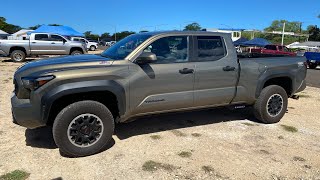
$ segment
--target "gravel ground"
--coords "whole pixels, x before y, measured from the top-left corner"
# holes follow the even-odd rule
[[[170,114],[142,118],[130,123],[118,125],[113,140],[108,149],[96,155],[80,158],[68,158],[61,156],[52,138],[50,128],[44,128],[29,130],[12,123],[10,104],[10,97],[13,89],[12,76],[15,70],[20,64],[10,62],[4,58],[0,58],[0,80],[1,84],[0,107],[0,175],[16,170],[23,170],[30,173],[29,179],[52,179],[56,178],[67,179],[291,179],[320,179],[320,119],[318,113],[320,106],[320,89],[309,87],[303,92],[299,100],[289,100],[288,112],[279,124],[266,125],[255,122],[251,114],[246,110],[233,111],[223,108],[208,110]]]

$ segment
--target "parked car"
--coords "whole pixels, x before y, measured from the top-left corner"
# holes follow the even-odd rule
[[[74,41],[79,41],[86,44],[86,48],[91,51],[95,51],[98,47],[98,43],[97,42],[93,42],[86,39],[87,38],[77,37],[71,37],[71,40]]]
[[[307,58],[307,62],[310,69],[315,69],[319,64],[320,66],[320,52],[305,52],[304,56]]]
[[[110,46],[109,47],[115,44],[117,42],[115,41],[108,41],[110,42],[106,42],[106,46]]]
[[[291,52],[287,47],[279,45],[267,45],[263,48],[257,48],[251,49],[251,52],[253,56],[296,56],[296,54],[295,52]]]
[[[225,33],[181,31],[151,32],[131,35],[120,41],[99,55],[68,56],[28,63],[18,69],[14,75],[14,93],[11,99],[13,118],[13,122],[30,129],[44,126],[53,125],[53,136],[57,145],[63,153],[69,156],[84,156],[96,153],[107,146],[112,137],[116,123],[128,122],[136,117],[169,112],[223,106],[231,106],[240,108],[251,105],[257,119],[264,123],[274,123],[279,122],[286,112],[288,104],[288,97],[298,97],[294,94],[305,89],[306,85],[305,79],[307,71],[305,57],[285,57],[251,58],[238,59],[230,35]]]
[[[11,57],[14,62],[20,62],[24,61],[27,56],[36,55],[74,55],[83,54],[87,52],[85,48],[82,43],[74,42],[69,40],[62,36],[57,34],[41,33],[32,33],[28,40],[0,40],[0,55]]]

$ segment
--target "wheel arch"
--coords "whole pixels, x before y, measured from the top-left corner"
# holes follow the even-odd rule
[[[264,77],[262,75],[258,81],[255,97],[258,98],[260,94],[263,89],[264,88],[270,85],[277,85],[283,88],[284,88],[287,93],[288,97],[290,97],[293,93],[294,81],[294,77],[291,75],[287,73],[283,73],[279,74],[276,74]]]
[[[71,47],[70,50],[69,54],[70,56],[72,52],[77,50],[82,52],[83,53],[84,53],[83,49],[79,47]]]
[[[14,46],[12,47],[11,47],[9,51],[9,55],[11,55],[12,52],[16,50],[20,50],[24,52],[26,56],[27,54],[27,52],[25,48],[21,46]]]
[[[113,114],[115,118],[124,114],[125,110],[126,103],[125,92],[124,88],[116,82],[112,80],[97,80],[95,81],[89,81],[70,83],[61,85],[53,89],[44,95],[41,99],[41,112],[42,120],[48,124],[53,123],[56,114],[60,112],[61,108],[63,108],[72,103],[83,100],[94,100],[99,102],[107,106]]]

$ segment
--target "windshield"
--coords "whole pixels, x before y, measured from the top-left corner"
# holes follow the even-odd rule
[[[100,55],[106,57],[116,60],[120,60],[123,59],[139,46],[142,43],[147,39],[151,37],[151,35],[137,34],[133,35],[131,35],[125,38],[112,46],[106,50]]]

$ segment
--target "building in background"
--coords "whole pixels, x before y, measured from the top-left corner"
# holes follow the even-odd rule
[[[0,39],[7,39],[7,38],[9,35],[7,32],[0,30]]]
[[[28,35],[29,37],[28,33],[34,31],[32,30],[26,29],[22,29],[15,33],[10,36],[8,36],[8,39],[11,40],[24,40],[28,39]]]
[[[236,41],[240,39],[241,38],[241,34],[243,30],[244,32],[244,29],[221,29],[209,28],[204,30],[211,32],[216,32],[227,33],[231,34],[232,40],[232,41]]]

